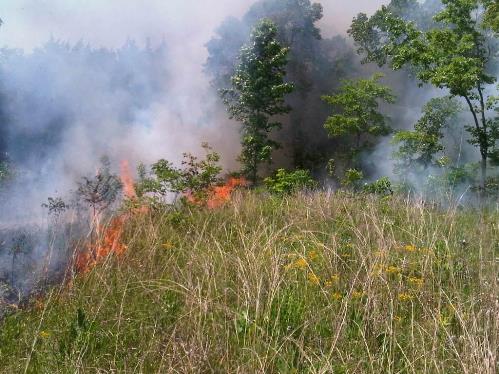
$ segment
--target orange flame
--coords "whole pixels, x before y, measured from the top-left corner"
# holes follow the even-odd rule
[[[75,270],[80,273],[85,273],[113,253],[118,256],[122,256],[126,251],[127,247],[123,244],[121,240],[125,225],[132,215],[139,214],[143,214],[147,212],[147,207],[144,208],[134,209],[126,213],[124,213],[112,219],[107,226],[103,227],[97,219],[96,232],[99,238],[96,243],[88,243],[85,249],[77,254],[75,261]],[[130,171],[129,163],[126,161],[122,161],[121,166],[121,179],[124,189],[124,194],[128,199],[133,200],[137,199],[137,195],[135,190],[134,181]]]
[[[230,178],[227,183],[221,186],[214,186],[210,188],[207,192],[207,196],[206,200],[202,200],[197,198],[191,193],[186,193],[185,195],[189,203],[200,206],[205,205],[210,209],[215,209],[219,208],[225,204],[225,203],[229,202],[235,189],[238,187],[244,187],[248,185],[248,182],[243,178]]]
[[[120,176],[123,186],[124,195],[129,199],[133,199],[137,198],[137,194],[135,188],[134,180],[131,173],[130,168],[129,162],[127,160],[123,160],[121,163],[121,174]]]

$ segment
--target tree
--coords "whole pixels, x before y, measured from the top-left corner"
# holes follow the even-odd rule
[[[395,154],[395,158],[399,160],[396,168],[398,172],[420,167],[426,169],[430,166],[436,163],[435,156],[445,149],[441,139],[444,137],[443,130],[457,120],[457,115],[462,108],[456,100],[451,97],[447,96],[446,97],[436,98],[430,100],[423,109],[423,115],[415,125],[413,131],[400,131],[395,134],[393,139],[394,143],[399,145],[399,149]]]
[[[92,216],[93,220],[97,220],[98,216],[115,202],[122,188],[122,184],[119,176],[111,173],[110,162],[106,156],[101,159],[101,166],[94,177],[83,177],[82,182],[78,183],[77,195],[86,203],[89,205],[92,210]]]
[[[294,92],[286,97],[286,102],[294,109],[286,119],[284,128],[274,135],[274,139],[282,145],[283,152],[289,155],[295,168],[318,170],[336,148],[335,139],[328,138],[323,125],[330,109],[320,100],[320,96],[336,89],[341,78],[354,74],[358,66],[354,51],[344,37],[322,38],[318,23],[322,16],[322,6],[310,0],[257,0],[241,20],[229,18],[217,29],[214,37],[207,45],[209,55],[205,68],[212,80],[213,86],[218,89],[229,87],[230,79],[236,70],[237,60],[241,47],[248,42],[250,31],[258,21],[264,18],[271,19],[278,28],[277,39],[281,45],[290,48],[286,70],[288,81],[293,82],[295,86]]]
[[[396,100],[390,88],[379,84],[382,74],[377,74],[368,79],[350,80],[345,80],[338,94],[329,96],[323,96],[323,100],[331,105],[339,107],[342,113],[329,116],[324,125],[330,136],[337,137],[348,135],[354,137],[353,156],[357,155],[362,148],[369,145],[367,142],[362,145],[362,140],[365,135],[373,137],[391,134],[392,129],[387,124],[384,116],[379,111],[379,102],[393,103]]]
[[[283,48],[276,39],[278,29],[272,21],[265,19],[260,22],[252,32],[249,44],[242,48],[240,56],[240,63],[232,80],[232,88],[220,91],[231,117],[242,122],[242,151],[239,159],[243,165],[243,172],[254,184],[257,180],[259,164],[263,162],[271,162],[272,152],[280,145],[269,137],[272,131],[282,127],[281,123],[273,120],[273,116],[286,114],[290,112],[291,108],[285,104],[285,96],[293,91],[293,84],[284,82],[285,71],[289,49]]]
[[[481,159],[481,189],[485,188],[487,177],[487,164],[489,159],[496,151],[498,136],[497,121],[488,113],[498,105],[496,99],[489,93],[496,79],[488,70],[497,54],[492,49],[495,43],[490,43],[490,23],[484,23],[478,13],[483,11],[480,0],[442,0],[443,8],[434,18],[436,25],[427,30],[419,29],[415,23],[406,21],[392,12],[389,7],[384,6],[369,19],[365,14],[360,14],[354,19],[349,33],[359,47],[358,52],[366,55],[365,62],[377,62],[380,66],[389,63],[394,71],[410,65],[421,84],[427,83],[447,91],[453,96],[461,97],[466,103],[472,118],[472,125],[465,127],[471,136],[469,142],[479,148]],[[487,0],[489,12],[494,9],[492,1]],[[487,19],[493,19],[493,11],[487,15]]]
[[[483,1],[485,8],[486,6],[486,11],[484,20],[485,24],[491,28],[497,33],[499,33],[499,0],[485,0]]]

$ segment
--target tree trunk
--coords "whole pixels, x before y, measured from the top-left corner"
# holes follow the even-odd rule
[[[487,157],[483,155],[482,154],[481,165],[481,181],[480,186],[482,191],[482,196],[485,196],[486,191],[485,190],[486,186],[487,174]]]

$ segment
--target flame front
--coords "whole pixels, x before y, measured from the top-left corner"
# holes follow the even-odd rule
[[[97,234],[97,243],[90,242],[86,244],[85,249],[78,253],[75,260],[75,270],[79,273],[83,273],[87,272],[110,255],[114,254],[121,257],[125,252],[127,248],[122,241],[122,237],[125,225],[132,215],[139,214],[147,212],[147,209],[135,209],[122,214],[112,219],[107,225],[103,227],[99,220],[95,219],[96,224],[95,231]],[[134,182],[130,169],[128,161],[125,160],[121,162],[121,173],[120,177],[123,185],[123,192],[125,197],[130,200],[136,200],[137,198]]]

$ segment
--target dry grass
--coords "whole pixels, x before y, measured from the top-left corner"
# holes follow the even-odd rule
[[[462,211],[450,209],[441,211],[417,203],[400,200],[324,193],[277,198],[248,193],[237,197],[233,203],[216,211],[198,210],[163,211],[136,218],[126,230],[127,254],[121,260],[111,257],[88,274],[77,278],[72,285],[50,291],[44,302],[8,318],[0,327],[0,369],[4,372],[65,372],[292,373],[496,373],[498,368],[498,343],[499,317],[497,277],[499,218],[497,212]]]

